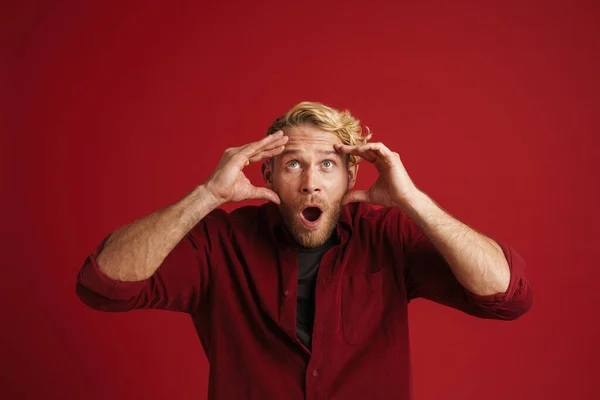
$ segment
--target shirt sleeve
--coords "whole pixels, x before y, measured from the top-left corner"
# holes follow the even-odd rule
[[[83,303],[96,310],[112,312],[119,312],[137,309],[161,309],[191,313],[201,307],[206,300],[210,278],[210,263],[213,247],[211,236],[215,239],[218,226],[222,221],[218,218],[226,212],[217,208],[206,216],[193,228],[184,237],[168,255],[154,274],[147,279],[135,282],[125,282],[111,279],[100,270],[96,262],[97,255],[102,251],[106,242],[112,233],[106,236],[102,241],[86,258],[77,275],[76,284],[76,293]]]
[[[441,304],[446,305],[477,317],[504,320],[512,320],[526,313],[531,307],[533,303],[533,291],[531,285],[525,277],[525,263],[521,256],[508,243],[496,241],[500,246],[507,260],[510,270],[510,281],[506,292],[483,296],[474,294],[462,286],[456,278],[449,265],[433,244],[414,222],[404,213],[400,213],[400,225],[399,229],[403,244],[404,260],[404,277],[408,302],[414,298],[425,298]]]

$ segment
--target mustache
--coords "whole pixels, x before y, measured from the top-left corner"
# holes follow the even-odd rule
[[[309,205],[316,205],[318,206],[324,211],[330,208],[330,206],[326,203],[325,202],[314,199],[310,201],[302,201],[295,205],[297,209],[301,209]]]
[[[301,200],[291,203],[282,201],[281,205],[284,205],[291,209],[299,210],[309,205],[316,205],[320,207],[324,211],[328,210],[332,207],[324,201],[317,199],[314,198],[310,199]]]

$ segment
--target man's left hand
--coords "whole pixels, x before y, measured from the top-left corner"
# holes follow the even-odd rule
[[[334,145],[335,150],[342,153],[359,156],[369,162],[374,164],[380,174],[375,183],[368,190],[359,190],[349,191],[342,200],[342,204],[346,204],[350,202],[365,202],[390,207],[399,207],[403,209],[408,206],[409,202],[418,194],[418,190],[408,175],[401,161],[398,153],[393,152],[381,143],[374,142],[359,146],[341,145],[338,144]]]

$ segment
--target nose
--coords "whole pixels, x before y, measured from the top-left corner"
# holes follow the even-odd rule
[[[312,168],[309,168],[304,171],[301,187],[302,193],[306,194],[310,194],[321,191],[321,189],[317,174]]]

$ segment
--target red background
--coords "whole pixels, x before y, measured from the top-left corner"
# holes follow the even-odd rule
[[[456,217],[493,237],[509,241],[528,262],[528,276],[535,287],[535,304],[529,314],[513,322],[479,320],[422,299],[411,304],[410,317],[416,399],[600,399],[598,385],[599,331],[597,322],[598,264],[598,124],[600,53],[598,2],[413,2],[307,3],[278,1],[258,2],[107,2],[39,1],[3,5],[3,98],[2,172],[3,232],[2,271],[1,392],[2,398],[121,399],[200,399],[206,396],[208,365],[188,315],[157,311],[137,311],[120,314],[101,313],[85,307],[75,296],[75,276],[86,256],[108,232],[171,203],[208,178],[225,148],[258,140],[275,117],[303,99],[349,109],[374,132],[374,139],[399,152],[414,182]],[[357,188],[365,188],[377,178],[374,167],[363,164]],[[258,165],[247,167],[249,178],[260,184]]]

